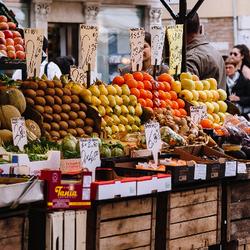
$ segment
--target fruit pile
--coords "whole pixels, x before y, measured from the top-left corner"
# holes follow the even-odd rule
[[[24,46],[24,41],[19,31],[16,30],[16,24],[8,21],[7,17],[0,15],[0,54],[1,54],[12,59],[16,59],[17,58],[24,61],[25,57]]]
[[[80,86],[68,86],[62,83],[59,79],[51,80],[30,80],[23,81],[21,87],[28,105],[32,107],[42,115],[43,119],[43,128],[47,137],[51,139],[59,139],[65,137],[69,133],[75,136],[81,137],[85,135],[91,135],[93,132],[95,123],[93,119],[86,115],[87,108],[86,104],[81,99],[78,91],[84,88]]]
[[[98,111],[102,119],[101,125],[102,129],[106,131],[107,135],[111,135],[115,134],[119,132],[135,132],[140,130],[141,121],[140,117],[142,114],[142,108],[140,103],[138,103],[136,96],[132,94],[127,84],[120,86],[117,84],[107,85],[99,81],[92,85],[88,89],[84,89],[80,94],[84,101],[89,104]]]
[[[186,101],[190,102],[194,106],[206,105],[207,111],[207,119],[205,119],[201,123],[204,128],[211,128],[217,124],[222,124],[224,121],[227,109],[227,105],[225,101],[227,97],[226,92],[222,89],[217,89],[217,82],[214,78],[210,78],[205,80],[199,80],[198,77],[189,73],[182,73],[180,76],[180,82],[175,82],[178,86],[178,91],[177,92],[180,98],[182,98]]]

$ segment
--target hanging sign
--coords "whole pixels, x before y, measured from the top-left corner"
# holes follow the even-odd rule
[[[162,26],[157,25],[155,26],[151,26],[150,30],[151,36],[151,64],[154,65],[161,65],[162,60],[163,46],[164,48],[165,34],[166,28]]]
[[[175,26],[170,26],[167,28],[167,32],[169,44],[169,52],[170,56],[169,61],[169,68],[170,72],[175,72],[178,74],[182,73],[181,72],[182,56],[183,32],[183,26],[184,25],[180,24]],[[177,68],[177,73],[176,71]]]
[[[40,73],[40,67],[42,60],[42,50],[44,35],[44,31],[39,29],[33,29],[27,28],[29,29],[24,29],[25,50],[26,55],[27,77],[39,77]]]
[[[75,66],[71,66],[70,69],[70,76],[73,81],[78,83],[85,84],[86,84],[87,80],[87,73],[82,69]]]
[[[83,69],[84,71],[85,72],[89,70],[89,63],[91,68],[94,71],[96,60],[97,43],[98,37],[98,28],[95,26],[90,26],[82,24],[80,26],[79,53],[79,68]]]
[[[200,123],[201,120],[206,118],[207,116],[207,107],[205,105],[202,105],[198,106],[191,106],[190,109],[190,116],[192,121],[196,124]]]
[[[26,130],[25,121],[24,117],[19,117],[17,118],[12,118],[11,121],[12,126],[13,140],[15,146],[18,146],[21,151],[23,151],[24,147],[27,143],[27,135]]]
[[[145,126],[145,132],[147,147],[148,150],[152,151],[153,157],[156,164],[158,164],[158,154],[160,151],[162,145],[161,141],[160,126],[158,122],[149,122],[151,123],[147,123],[143,126]]]
[[[142,70],[143,62],[143,54],[144,46],[145,32],[143,28],[132,28],[134,29],[130,29],[130,40],[131,58],[132,70],[133,72]]]

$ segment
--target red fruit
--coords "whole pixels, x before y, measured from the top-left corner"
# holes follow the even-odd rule
[[[5,45],[4,44],[0,44],[0,50],[5,50],[6,52],[7,49]]]
[[[140,90],[136,88],[131,88],[130,91],[131,94],[136,96],[138,99],[140,96]]]
[[[167,82],[163,82],[163,83],[165,86],[165,91],[170,91],[171,89],[171,85]]]
[[[5,36],[3,32],[1,30],[0,32],[0,38],[5,38]]]
[[[15,30],[16,28],[16,24],[12,22],[8,22],[9,28],[11,30]]]
[[[7,54],[6,50],[0,50],[0,52],[2,55],[7,56]]]
[[[140,98],[139,97],[138,102],[144,107],[146,107],[146,101],[144,99]]]
[[[8,45],[12,45],[13,47],[14,43],[14,40],[12,38],[8,38],[7,37],[6,42],[7,47]]]
[[[179,106],[179,108],[184,108],[185,106],[185,101],[181,99],[178,99],[176,100]]]
[[[162,81],[161,82],[165,81],[171,83],[172,79],[173,79],[172,76],[166,73],[161,74],[158,78],[158,81]]]
[[[137,81],[137,88],[140,89],[144,89],[144,85],[142,81]]]
[[[162,91],[164,90],[159,90],[159,98],[163,100],[167,99],[166,92]]]
[[[2,15],[0,15],[0,22],[7,22],[8,20],[6,16]]]
[[[14,37],[14,42],[15,46],[17,44],[23,45],[24,43],[23,39],[20,37]]]
[[[21,51],[17,51],[16,54],[16,58],[21,59],[19,60],[24,60],[25,58],[25,52]]]
[[[176,109],[180,108],[179,107],[178,103],[176,101],[172,101],[172,103],[171,108]]]
[[[8,57],[12,59],[16,59],[16,55],[15,51],[11,50],[7,51],[7,53]]]
[[[130,89],[133,88],[137,88],[137,81],[133,79],[129,79],[131,80],[127,80],[126,83]]]
[[[15,46],[15,50],[18,51],[24,51],[24,47],[22,45],[18,44],[16,45]]]
[[[165,100],[161,100],[160,103],[160,107],[162,108],[166,108],[167,106],[167,104]]]
[[[13,35],[14,38],[19,37],[21,37],[21,34],[17,31],[12,31]]]
[[[145,72],[143,74],[143,80],[152,80],[153,78],[151,75]]]
[[[158,89],[161,90],[165,91],[165,86],[163,82],[159,82],[159,84]]]
[[[144,77],[142,73],[143,72],[134,72],[133,75],[134,79],[138,81],[143,81]]]
[[[187,111],[185,109],[181,108],[179,110],[181,114],[181,116],[187,116]]]
[[[173,111],[173,115],[179,117],[181,116],[181,112],[177,109],[176,109],[174,110]]]
[[[154,105],[152,100],[151,100],[147,98],[145,101],[146,101],[146,107],[154,108],[153,107]]]
[[[147,90],[152,90],[152,84],[149,80],[145,80],[143,81],[144,85],[144,89]]]
[[[115,76],[112,82],[114,84],[116,84],[120,86],[124,84],[125,81],[123,77],[121,76]],[[23,44],[23,39],[21,38],[17,37],[14,39],[16,45],[16,43],[19,44]],[[22,39],[22,43],[18,43],[21,42]]]
[[[0,37],[0,44],[2,44],[6,45],[6,39],[4,37]]]
[[[9,28],[8,24],[5,22],[0,22],[0,30],[8,30]]]
[[[153,95],[151,91],[147,90],[146,89],[147,93],[147,98],[149,99],[153,99]]]
[[[143,89],[140,89],[140,97],[146,99],[147,97],[147,91]]]
[[[6,40],[8,38],[13,38],[13,34],[12,31],[8,30],[5,30],[3,31],[5,35]]]
[[[125,73],[123,76],[124,80],[127,81],[133,79],[134,79],[132,74],[128,73]]]
[[[6,45],[7,51],[15,51],[15,47],[12,45],[8,45],[7,47]]]
[[[171,91],[168,92],[171,94],[171,99],[173,100],[177,100],[178,98],[177,93],[176,92],[171,90]]]

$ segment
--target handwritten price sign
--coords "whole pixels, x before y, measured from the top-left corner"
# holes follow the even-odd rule
[[[78,68],[75,66],[71,66],[70,71],[70,76],[73,81],[78,83],[82,83],[83,84],[87,82],[87,75],[86,71],[85,73],[83,69],[79,68]]]
[[[130,29],[130,39],[131,57],[132,71],[140,71],[142,70],[143,60],[143,54],[144,44],[145,32],[143,28],[133,28],[135,29]]]
[[[19,147],[20,150],[23,150],[25,145],[27,144],[27,136],[25,123],[25,119],[22,117],[18,118],[13,118],[11,119],[12,127],[13,139],[14,145]]]
[[[190,109],[190,114],[191,120],[195,123],[199,123],[201,120],[206,118],[207,116],[207,107],[204,105],[200,105],[202,106],[191,106]]]
[[[96,58],[97,43],[98,35],[98,28],[95,26],[89,26],[82,24],[80,26],[80,36],[79,55],[79,68],[83,69],[85,73],[88,69],[88,63],[89,65],[90,63],[92,71],[95,68]]]
[[[83,165],[91,171],[92,171],[93,177],[95,180],[95,168],[100,166],[101,164],[99,148],[99,143],[98,139],[92,139],[94,138],[86,139],[82,138],[81,140],[80,138],[80,148],[81,158]]]
[[[162,55],[164,44],[165,36],[165,32],[166,28],[162,26],[151,26],[150,32],[151,34],[151,64],[154,65],[160,65],[162,60]]]
[[[147,149],[152,151],[154,160],[157,165],[158,163],[158,154],[161,148],[161,140],[160,127],[159,123],[155,122],[151,122],[144,125],[145,127],[145,132],[147,147]]]
[[[44,32],[43,30],[36,29],[32,29],[28,28],[30,29],[24,29],[25,49],[26,55],[27,73],[27,77],[39,77],[40,71],[40,67],[42,59],[42,48],[43,44]]]

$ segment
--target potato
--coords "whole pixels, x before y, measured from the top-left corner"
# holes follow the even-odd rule
[[[85,120],[85,124],[91,127],[95,126],[94,125],[94,120],[90,118],[86,118]]]
[[[49,114],[45,113],[43,114],[44,120],[45,121],[49,123],[51,123],[53,120],[53,116]]]
[[[65,121],[60,121],[59,124],[61,130],[67,130],[69,126],[67,122]]]
[[[25,89],[27,90],[23,90],[24,95],[27,97],[33,98],[32,99],[36,97],[36,91],[31,89]]]
[[[53,80],[54,84],[55,87],[58,88],[62,88],[63,86],[62,82],[59,80]]]
[[[64,95],[72,96],[71,95],[71,90],[67,88],[63,88],[62,91],[63,89]]]
[[[68,134],[67,131],[63,130],[60,130],[59,133],[61,137],[62,138],[63,138]]]
[[[80,107],[81,112],[82,111],[86,111],[85,112],[87,111],[87,107],[86,104],[83,103],[79,103]]]
[[[41,97],[43,97],[45,94],[44,90],[39,90],[39,88],[36,92],[36,96]]]
[[[35,110],[36,110],[41,113],[44,113],[45,110],[43,106],[37,105],[34,106]]]
[[[51,129],[51,125],[48,123],[43,123],[43,127],[46,131],[50,131]]]
[[[79,127],[83,127],[85,123],[84,122],[83,120],[78,118],[79,119],[75,119],[76,126]]]
[[[52,122],[51,125],[51,129],[57,131],[61,130],[60,129],[60,127],[58,123],[54,122]]]
[[[46,80],[46,85],[47,83],[48,88],[54,88],[55,87],[54,82],[50,80]]]
[[[39,81],[38,84],[38,88],[42,90],[46,90],[47,89],[47,85],[45,81]]]
[[[72,128],[76,128],[76,124],[75,121],[69,120],[68,123],[69,127]]]
[[[71,104],[72,101],[70,96],[64,95],[65,96],[61,96],[63,97],[61,98],[63,103],[66,104]]]
[[[78,117],[81,119],[85,120],[86,116],[86,113],[83,111],[78,111]]]
[[[71,128],[66,131],[74,136],[77,136],[77,131],[74,129]]]
[[[53,117],[53,121],[58,122],[60,122],[62,118],[61,117],[59,114],[53,114],[52,117]]]
[[[69,119],[69,115],[66,113],[61,113],[60,115],[62,120],[64,121],[68,121]]]
[[[71,98],[73,103],[79,103],[80,100],[78,96],[76,95],[72,95]]]
[[[63,104],[61,107],[64,113],[65,111],[66,113],[70,112],[71,109],[69,105],[67,104]]]
[[[35,97],[34,100],[37,105],[45,106],[46,105],[46,101],[45,98],[41,97]]]
[[[83,129],[81,128],[77,128],[75,129],[79,137],[80,135],[80,137],[84,135],[85,135],[85,133]]]
[[[77,119],[78,115],[76,112],[72,111],[70,111],[69,114],[70,119],[74,120]]]
[[[50,135],[52,138],[53,139],[59,139],[60,137],[60,135],[58,131],[50,131]]]
[[[64,93],[63,90],[59,88],[55,88],[55,95],[61,97],[65,94]]]
[[[90,126],[86,126],[83,128],[86,134],[91,135],[89,134],[93,133],[93,128]]]
[[[51,88],[47,88],[45,91],[47,95],[54,96],[55,94],[55,89]]]
[[[58,114],[62,112],[62,107],[60,105],[56,104],[53,106],[53,110],[55,114],[56,112]]]
[[[54,96],[54,103],[60,105],[62,105],[62,101],[60,97],[56,96]]]
[[[71,103],[70,106],[72,111],[80,111],[80,107],[79,104],[75,103]]]
[[[48,106],[45,106],[44,108],[44,112],[48,114],[53,114],[53,110],[52,107]]]
[[[29,86],[27,88],[35,90],[39,89],[38,88],[38,84],[36,82],[32,81],[27,81],[30,82],[26,85]]]
[[[48,105],[49,106],[53,106],[55,102],[53,97],[48,95],[47,95],[44,97],[46,101],[47,106]]]
[[[33,99],[29,97],[27,97],[25,98],[27,105],[33,106],[35,103]]]

